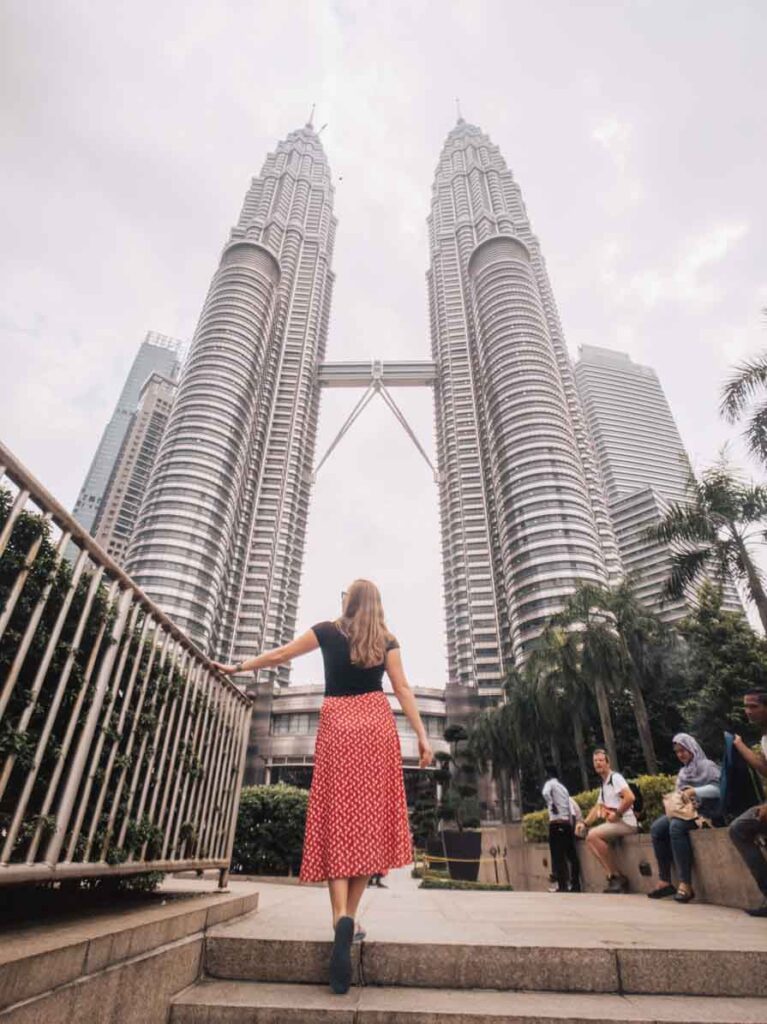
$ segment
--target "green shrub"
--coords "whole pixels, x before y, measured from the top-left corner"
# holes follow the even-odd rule
[[[232,861],[232,871],[253,874],[285,875],[298,873],[300,867],[309,794],[306,790],[282,784],[247,787],[242,790]]]
[[[663,814],[662,796],[673,789],[675,784],[675,775],[644,775],[630,780],[638,784],[643,796],[644,807],[641,821],[646,830],[658,816]],[[529,842],[544,842],[548,840],[548,812],[544,810],[524,815],[522,821],[524,841]],[[599,789],[595,789],[574,794],[573,798],[581,809],[585,817],[598,799]]]

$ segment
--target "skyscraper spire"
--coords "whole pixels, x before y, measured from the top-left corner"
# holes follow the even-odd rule
[[[314,127],[313,123],[315,114],[316,107],[316,103],[312,103],[311,111],[305,126],[307,128],[312,128]]]

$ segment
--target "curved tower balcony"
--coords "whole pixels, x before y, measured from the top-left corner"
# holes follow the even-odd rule
[[[604,564],[577,441],[527,246],[517,238],[498,234],[480,243],[469,258],[468,271],[472,289],[477,343],[478,382],[487,424],[488,467],[498,521],[499,573],[506,593],[515,657],[523,656],[528,642],[540,633],[541,620],[556,612],[573,587],[573,569],[548,569],[549,564],[572,560],[578,564],[578,576],[597,582],[604,582]],[[524,571],[534,566],[538,570],[534,575]]]

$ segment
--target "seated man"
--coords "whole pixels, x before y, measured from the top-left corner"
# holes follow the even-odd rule
[[[619,773],[612,770],[607,752],[598,748],[593,755],[593,766],[601,781],[600,792],[597,802],[587,815],[584,824],[588,826],[599,817],[604,823],[589,829],[586,838],[587,847],[603,866],[607,875],[606,893],[620,893],[628,891],[628,879],[616,869],[610,844],[619,837],[636,833],[638,824],[633,808],[635,797],[624,777]]]
[[[760,905],[746,912],[752,916],[767,917],[767,862],[759,845],[767,840],[767,802],[752,807],[733,821],[729,828],[729,836],[761,890],[763,899]],[[734,741],[735,748],[747,763],[763,778],[767,778],[767,691],[755,691],[744,694],[744,709],[749,722],[761,730],[761,749],[757,754],[737,735]]]

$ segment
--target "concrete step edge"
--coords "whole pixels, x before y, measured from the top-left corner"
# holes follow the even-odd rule
[[[767,1005],[762,999],[670,996],[623,996],[612,993],[586,994],[486,990],[371,987],[351,989],[345,996],[334,996],[325,985],[267,984],[255,982],[205,979],[174,998],[169,1024],[214,1024],[219,1017],[228,1024],[303,1024],[308,1020],[324,1024],[440,1024],[454,1018],[462,1024],[545,1024],[651,1024],[767,1024]]]
[[[519,946],[367,942],[352,949],[357,981],[366,985],[467,989],[537,990],[558,992],[625,993],[652,995],[701,995],[713,997],[767,997],[767,972],[763,970],[764,954],[756,951],[634,948]],[[215,978],[273,983],[322,984],[327,977],[330,942],[209,937],[205,945],[205,973]]]

